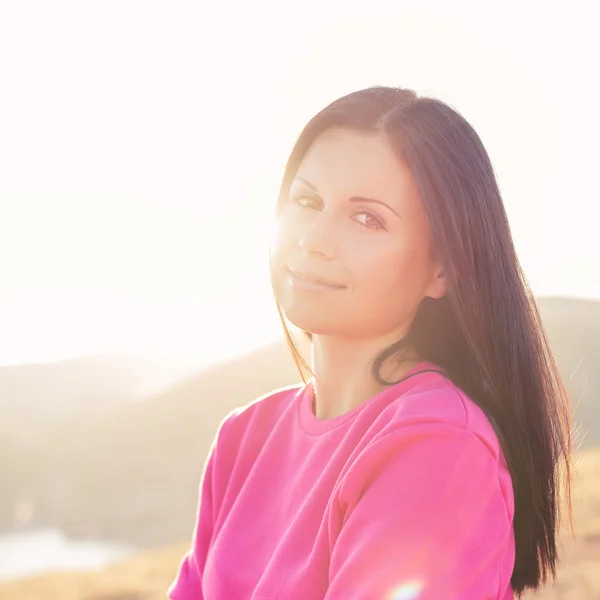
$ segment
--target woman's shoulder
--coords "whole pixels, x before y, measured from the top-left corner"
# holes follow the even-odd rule
[[[356,452],[346,478],[345,493],[358,494],[389,464],[393,475],[391,481],[398,481],[401,473],[410,473],[410,477],[420,481],[424,473],[435,472],[441,477],[451,475],[454,480],[465,485],[483,485],[482,480],[498,481],[509,515],[512,515],[513,503],[511,492],[511,477],[502,447],[491,421],[479,405],[466,393],[441,373],[428,372],[415,376],[409,388],[398,388],[398,394],[393,394]],[[449,460],[452,466],[451,470],[439,465],[447,465]]]
[[[467,394],[443,374],[429,372],[419,380],[405,393],[393,399],[384,412],[385,428],[389,431],[407,427],[416,426],[423,430],[430,429],[433,434],[441,429],[454,428],[463,431],[465,435],[474,436],[489,449],[496,458],[500,458],[502,454],[499,438],[490,419],[484,410]]]
[[[305,387],[303,383],[298,383],[276,388],[253,399],[248,402],[233,409],[222,419],[219,428],[220,437],[229,433],[239,432],[251,425],[277,420],[295,399],[299,398]]]

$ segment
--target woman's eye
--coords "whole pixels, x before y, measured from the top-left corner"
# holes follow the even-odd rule
[[[381,220],[376,216],[371,213],[367,212],[361,212],[356,215],[355,219],[359,224],[368,229],[383,229],[384,226]]]
[[[368,230],[376,230],[385,229],[385,223],[375,214],[364,210],[363,212],[359,212],[352,216],[352,219],[358,223],[359,225]],[[292,197],[292,202],[302,207],[319,210],[322,206],[322,201],[318,198],[306,195],[297,195]]]
[[[313,207],[317,202],[315,199],[307,196],[296,196],[298,197],[294,198],[294,202],[304,207]]]

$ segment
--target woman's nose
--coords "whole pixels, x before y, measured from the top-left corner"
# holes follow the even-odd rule
[[[299,238],[299,245],[302,251],[309,255],[317,255],[327,259],[335,258],[335,241],[332,227],[327,218],[321,213],[309,223],[305,224]]]

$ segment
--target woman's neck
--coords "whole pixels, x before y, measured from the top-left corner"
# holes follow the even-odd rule
[[[369,341],[362,339],[349,340],[325,336],[313,335],[312,344],[312,369],[315,376],[314,386],[315,394],[315,413],[318,418],[324,420],[331,419],[346,413],[364,403],[385,388],[374,379],[372,373],[373,359],[391,343],[380,340]],[[407,348],[397,358],[391,359],[383,363],[380,373],[384,381],[395,382],[407,372],[416,366],[422,360],[412,348]]]

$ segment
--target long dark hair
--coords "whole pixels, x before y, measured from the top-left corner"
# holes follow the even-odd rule
[[[447,294],[441,299],[424,298],[406,336],[382,352],[372,363],[373,377],[386,386],[380,374],[383,362],[398,355],[410,344],[423,359],[435,363],[486,412],[496,430],[511,473],[515,500],[514,524],[516,555],[511,584],[517,595],[527,588],[537,589],[543,582],[556,577],[557,543],[561,489],[564,493],[570,523],[571,421],[568,399],[554,360],[533,295],[519,263],[492,164],[477,133],[457,111],[437,99],[418,96],[413,90],[374,86],[345,96],[331,103],[311,119],[301,133],[287,162],[280,190],[280,202],[288,195],[290,184],[305,153],[318,135],[334,126],[385,135],[397,155],[412,171],[429,218],[433,248],[447,279]],[[310,371],[289,330],[278,303],[287,342],[303,378]]]

